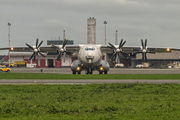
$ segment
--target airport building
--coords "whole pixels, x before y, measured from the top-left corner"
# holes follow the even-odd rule
[[[171,53],[163,53],[151,54],[147,54],[147,61],[149,65],[149,67],[154,68],[167,68],[171,66],[173,68],[179,68],[180,66],[179,61],[180,63],[180,51],[171,51]],[[70,66],[73,61],[78,59],[77,55],[72,56],[68,55],[66,55],[65,62],[61,58],[60,61],[57,61],[57,54],[48,54],[45,58],[39,55],[37,56],[34,62],[35,65],[36,63],[36,67],[42,67],[40,68],[50,67],[54,67],[58,68],[65,67],[70,67]],[[11,51],[10,56],[10,60],[11,62],[16,64],[18,68],[19,67],[26,67],[26,64],[31,63],[33,64],[33,60],[29,61],[30,56],[31,58],[32,53],[25,53],[27,54],[19,53],[12,53]],[[128,58],[128,59],[121,55],[120,54],[120,59],[119,63],[121,63],[125,65],[123,66],[127,68],[132,67],[130,68],[136,67],[136,65],[142,64],[142,55],[140,54],[138,54],[132,58]],[[102,59],[107,60],[111,67],[115,67],[113,66],[117,63],[110,61],[112,54],[108,53],[107,54],[106,58],[102,58]],[[8,63],[8,55],[1,55],[0,58],[0,64],[6,63],[7,65]]]

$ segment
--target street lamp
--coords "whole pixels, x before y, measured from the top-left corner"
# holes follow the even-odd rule
[[[105,46],[106,44],[106,26],[107,22],[105,21],[104,20],[105,30]]]
[[[10,48],[10,27],[11,25],[9,21],[8,24],[8,35],[9,41],[8,44]],[[8,53],[9,58],[8,65],[10,68],[10,49]]]

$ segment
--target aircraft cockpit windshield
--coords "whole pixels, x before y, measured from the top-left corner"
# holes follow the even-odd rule
[[[90,48],[88,48],[88,47],[84,49],[87,51],[92,51],[96,49],[94,47]]]

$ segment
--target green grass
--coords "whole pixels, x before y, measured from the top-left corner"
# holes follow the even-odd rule
[[[152,80],[169,79],[180,79],[180,74],[115,74],[101,75],[97,74],[89,75],[79,75],[65,74],[61,74],[45,73],[0,73],[0,79],[147,79]]]
[[[120,120],[118,119],[125,120],[180,120],[180,84],[139,84],[135,83],[133,84],[101,84],[79,85],[0,85],[0,119],[5,119],[9,120],[14,119],[20,120],[19,119],[31,120],[33,119],[44,120],[54,119],[83,120]]]

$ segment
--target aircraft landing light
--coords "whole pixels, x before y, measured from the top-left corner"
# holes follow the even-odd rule
[[[103,67],[100,67],[100,70],[103,71]]]
[[[11,48],[12,52],[14,49],[12,46]]]
[[[80,69],[80,67],[77,67],[77,71],[81,70]]]
[[[167,51],[170,51],[169,47],[168,49],[167,47]]]

